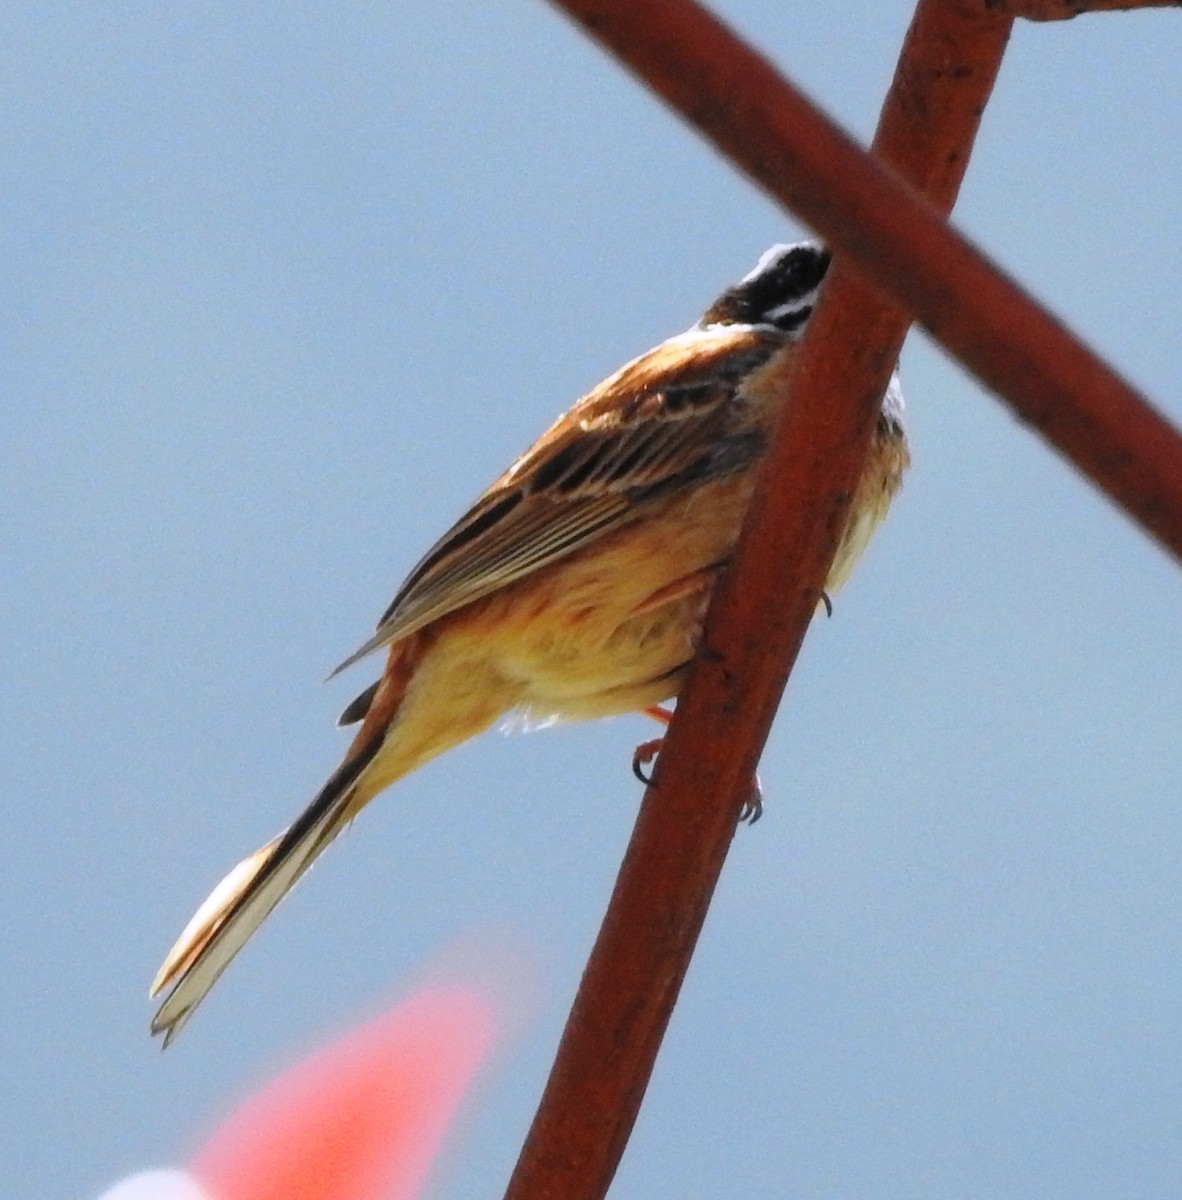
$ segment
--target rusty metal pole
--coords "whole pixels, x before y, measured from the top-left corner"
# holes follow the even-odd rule
[[[658,1050],[730,843],[741,803],[835,549],[833,535],[865,456],[868,434],[909,318],[838,262],[801,348],[791,404],[771,450],[735,562],[712,607],[705,638],[710,653],[701,657],[684,692],[567,1025],[542,1102],[505,1195],[511,1200],[597,1200],[605,1195],[635,1120]],[[968,20],[957,6],[926,0],[919,6],[881,122],[877,147],[947,212],[956,193],[1008,34],[1009,19],[978,16]],[[612,5],[568,4],[590,24]]]

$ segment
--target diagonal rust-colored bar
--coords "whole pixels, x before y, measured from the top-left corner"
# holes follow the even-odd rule
[[[867,434],[906,329],[907,317],[836,262],[798,358],[796,397],[777,436],[734,564],[712,608],[705,640],[711,651],[696,664],[659,762],[658,779],[645,798],[602,930],[586,970],[542,1103],[507,1191],[510,1200],[596,1200],[606,1193],[637,1114],[659,1046],[735,828],[739,807],[834,552],[833,536],[866,453]],[[954,199],[1008,34],[1009,19],[969,17],[939,0],[923,0],[917,11],[880,127],[878,149],[947,211]]]
[[[1182,0],[982,0],[985,8],[1008,16],[1040,22],[1066,20],[1088,12],[1130,11],[1147,8],[1182,7]]]
[[[1182,559],[1182,437],[1147,401],[954,229],[899,177],[861,148],[758,55],[709,13],[689,0],[555,0],[766,192],[807,221],[886,293],[895,296],[938,341],[1011,406],[1020,419],[1030,425],[1175,556]],[[979,0],[946,0],[968,22],[988,16]]]

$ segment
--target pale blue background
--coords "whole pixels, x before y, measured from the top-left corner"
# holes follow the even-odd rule
[[[770,243],[800,232],[545,4],[11,3],[0,16],[0,324],[4,846],[0,874],[0,1191],[6,1199],[92,1197],[124,1172],[184,1159],[225,1106],[294,1052],[375,1005],[444,944],[492,928],[535,958],[539,1014],[472,1105],[431,1194],[459,1198],[499,1196],[529,1119],[631,824],[639,792],[627,769],[640,719],[478,741],[434,764],[377,803],[244,955],[167,1056],[148,1041],[146,985],[176,932],[221,872],[296,815],[345,745],[331,721],[369,673],[321,686],[326,670],[365,637],[405,571],[471,498],[567,404],[626,358],[684,327]],[[893,516],[829,621],[814,626],[764,761],[765,819],[739,835],[614,1194],[619,1197],[1170,1198],[1182,1182],[1182,574],[924,338],[913,335],[902,356],[916,465]],[[1182,421],[1179,13],[1098,16],[1017,31],[957,209],[960,223]],[[864,140],[871,133],[911,5],[734,1],[719,6]]]

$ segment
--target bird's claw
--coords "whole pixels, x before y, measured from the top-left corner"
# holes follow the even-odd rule
[[[632,772],[646,787],[651,785],[652,779],[652,773],[647,773],[642,769],[653,761],[658,754],[663,744],[664,738],[658,738],[643,743],[637,746],[634,752],[632,760]]]
[[[658,755],[662,747],[664,739],[659,738],[639,744],[635,749],[632,760],[632,771],[636,778],[647,787],[652,785],[652,773],[644,770]],[[758,776],[754,776],[740,808],[739,821],[752,825],[761,818],[763,810],[762,791]]]
[[[758,775],[755,775],[752,779],[747,793],[740,808],[739,821],[751,825],[757,822],[762,815],[763,810],[762,791]]]

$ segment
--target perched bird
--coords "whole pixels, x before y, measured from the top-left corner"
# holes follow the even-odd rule
[[[770,248],[752,271],[715,301],[697,324],[625,365],[574,405],[488,489],[416,566],[382,617],[375,634],[336,670],[343,670],[371,652],[388,647],[385,671],[343,712],[340,723],[361,725],[340,766],[291,827],[234,868],[196,913],[159,970],[151,995],[170,989],[151,1025],[168,1045],[251,934],[323,850],[377,793],[434,757],[516,710],[533,719],[582,719],[650,709],[677,694],[690,664],[713,585],[736,540],[782,394],[770,381],[782,356],[793,354],[829,263],[829,253],[815,242]],[[839,588],[886,510],[908,463],[898,379],[892,379],[826,590]]]

